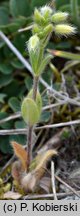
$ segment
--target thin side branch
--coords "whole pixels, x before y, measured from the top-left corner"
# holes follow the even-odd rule
[[[26,128],[22,129],[12,129],[4,130],[0,130],[0,135],[4,136],[5,135],[14,135],[12,134],[16,135],[21,134],[26,134],[27,130]]]
[[[69,126],[73,125],[80,124],[80,120],[75,120],[73,121],[72,121],[61,123],[49,125],[42,126],[40,127],[36,127],[34,128],[36,131],[41,129],[48,128],[56,128],[60,127]],[[0,135],[3,135],[1,136],[5,135],[9,135],[16,134],[14,135],[21,134],[26,134],[26,133],[28,129],[24,128],[25,129],[16,129],[4,130],[0,130]]]
[[[69,126],[77,124],[80,124],[80,120],[75,120],[73,121],[65,122],[54,124],[42,126],[36,128],[36,130],[50,128],[56,128],[60,127]]]
[[[19,118],[21,117],[21,113],[19,112],[20,113],[13,114],[8,117],[5,118],[0,120],[0,124],[1,124],[14,119]]]

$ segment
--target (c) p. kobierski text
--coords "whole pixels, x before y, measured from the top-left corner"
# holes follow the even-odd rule
[[[34,212],[38,211],[42,211],[49,212],[49,211],[53,212],[54,210],[54,212],[59,211],[61,212],[64,211],[62,212],[66,211],[73,212],[77,212],[77,206],[78,208],[77,203],[73,204],[71,204],[71,202],[67,204],[56,204],[52,203],[48,204],[47,201],[45,204],[41,204],[38,202],[35,204],[36,203],[32,203],[32,211],[36,211]]]

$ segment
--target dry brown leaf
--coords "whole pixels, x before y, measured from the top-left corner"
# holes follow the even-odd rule
[[[29,173],[22,178],[21,181],[22,188],[27,192],[30,191],[34,191],[35,188],[37,183],[36,181],[37,181],[36,177],[34,172],[30,172],[32,173]]]
[[[52,149],[51,149],[47,151],[42,154],[41,153],[41,157],[39,154],[39,159],[36,169],[35,167],[35,171],[39,171],[40,169],[46,165],[46,163],[50,158],[51,157],[55,155],[57,155],[57,151]]]
[[[43,176],[45,171],[44,167],[45,167],[47,162],[50,158],[52,156],[57,154],[56,150],[49,150],[44,153],[40,155],[39,154],[39,158],[37,155],[37,164],[36,168],[26,175],[21,179],[21,184],[25,191],[34,191],[37,185],[39,185],[39,183]]]
[[[9,191],[5,193],[4,192],[3,199],[11,199],[15,200],[21,198],[22,196],[22,195],[16,192],[10,191]]]
[[[26,169],[25,171],[23,166],[22,165],[22,164],[20,160],[16,161],[12,164],[12,169],[11,173],[13,178],[17,181],[19,182],[17,183],[20,183],[22,176],[26,173]]]
[[[21,162],[23,166],[24,170],[27,170],[27,166],[28,156],[26,151],[23,147],[23,146],[14,141],[11,142],[11,143],[14,150],[15,155],[18,157]]]

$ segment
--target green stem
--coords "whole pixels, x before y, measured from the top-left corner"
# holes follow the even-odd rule
[[[27,146],[27,153],[28,157],[27,166],[27,171],[29,171],[29,167],[32,160],[32,138],[33,130],[33,126],[28,125],[30,126],[28,128],[27,141],[28,139]]]
[[[38,76],[34,76],[33,87],[33,99],[35,102],[37,93],[38,85],[39,77]]]

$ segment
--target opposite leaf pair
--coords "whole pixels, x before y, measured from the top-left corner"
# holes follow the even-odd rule
[[[27,96],[28,97],[25,97],[22,103],[21,110],[22,116],[25,122],[29,124],[29,125],[33,125],[37,123],[40,117],[41,112],[42,108],[42,101],[41,96],[39,92],[40,91],[37,91],[36,100],[35,102],[33,99],[33,89],[31,89]]]

